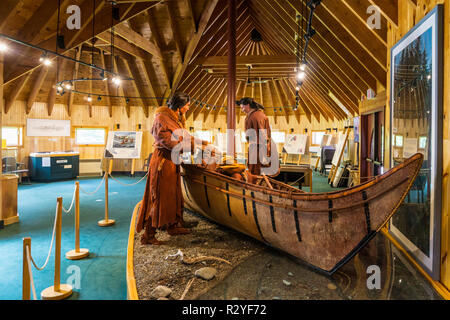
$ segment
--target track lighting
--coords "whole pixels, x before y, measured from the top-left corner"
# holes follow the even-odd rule
[[[2,41],[0,44],[0,52],[4,52],[8,50],[8,46],[4,43]]]
[[[90,96],[88,96],[86,100],[89,102],[92,102],[92,97]]]
[[[302,71],[305,71],[307,66],[306,63],[303,62],[300,67],[301,72]]]
[[[62,92],[63,91],[63,87],[59,85],[56,87],[57,91],[58,92]]]
[[[303,80],[305,78],[306,74],[304,71],[302,71],[297,74],[297,79],[299,80]]]
[[[69,83],[67,83],[63,86],[68,90],[70,90],[72,87],[73,86]]]
[[[100,101],[102,100],[101,96],[98,96],[97,100]]]
[[[119,86],[121,83],[121,79],[118,77],[114,77],[113,76],[112,81],[116,86]]]
[[[50,62],[52,61],[48,58],[47,53],[45,53],[39,58],[39,62],[43,63],[46,66],[50,66],[52,62]]]

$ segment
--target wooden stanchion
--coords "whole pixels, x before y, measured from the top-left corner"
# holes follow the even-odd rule
[[[29,237],[25,237],[27,238],[23,238],[23,271],[22,292],[22,300],[30,300],[30,282],[29,265],[27,257],[27,248],[29,248],[30,255],[31,253],[31,238]]]
[[[79,202],[79,183],[78,181],[74,184],[76,185],[75,190],[75,250],[68,251],[66,254],[66,258],[70,260],[77,260],[82,259],[89,256],[89,251],[88,249],[80,248],[79,224],[79,213],[80,209]]]
[[[106,173],[105,180],[105,219],[103,220],[98,221],[98,225],[102,227],[105,227],[110,226],[115,224],[115,220],[111,219],[109,219],[108,214],[108,173]]]
[[[72,294],[72,287],[67,284],[60,284],[61,252],[61,241],[62,219],[62,197],[57,197],[57,207],[58,205],[57,212],[56,224],[55,237],[55,266],[54,285],[45,289],[41,293],[41,298],[44,300],[59,300],[64,299],[68,297]]]

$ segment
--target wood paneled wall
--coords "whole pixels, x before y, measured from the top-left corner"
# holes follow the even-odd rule
[[[155,110],[151,108],[148,119],[146,118],[141,107],[131,107],[130,118],[128,118],[124,107],[113,107],[113,116],[109,118],[108,107],[98,106],[92,106],[92,117],[89,117],[88,106],[76,105],[72,107],[71,118],[67,114],[65,105],[55,104],[52,115],[48,116],[46,103],[35,103],[27,116],[25,112],[26,103],[22,101],[16,101],[8,113],[3,115],[3,126],[24,126],[24,145],[19,150],[19,161],[25,161],[29,154],[34,152],[55,151],[67,151],[71,150],[80,152],[80,159],[101,159],[105,147],[77,146],[74,137],[26,137],[26,118],[40,119],[71,120],[71,127],[83,126],[105,127],[113,131],[118,123],[121,131],[135,130],[140,123],[143,132],[142,159],[136,161],[136,171],[143,171],[144,160],[153,150],[153,138],[150,133]],[[292,114],[287,124],[286,118],[279,116],[275,124],[273,117],[269,117],[272,129],[284,130],[289,133],[292,128],[295,133],[303,133],[306,127],[309,134],[313,130],[324,130],[328,128],[343,128],[343,122],[327,122],[322,118],[319,124],[314,118],[310,124],[304,115],[300,117],[300,124]],[[221,128],[223,133],[226,129],[226,115],[220,115],[215,123],[213,117],[209,117],[206,123],[203,122],[203,115],[200,115],[194,124],[192,116],[187,122],[187,128],[192,127],[200,129],[199,125],[205,130]],[[131,160],[114,160],[113,171],[131,171]],[[238,129],[244,130],[244,115],[237,124]]]
[[[441,265],[441,283],[450,289],[450,258],[448,255],[450,244],[450,232],[449,228],[450,224],[450,181],[449,177],[450,171],[450,122],[449,118],[450,114],[450,82],[448,76],[450,69],[450,60],[446,58],[450,55],[449,41],[450,37],[449,25],[450,23],[450,0],[417,0],[417,6],[410,0],[398,0],[399,5],[398,10],[398,28],[389,23],[388,28],[388,71],[387,88],[390,88],[390,49],[418,22],[438,4],[444,4],[444,68],[442,72],[444,73],[444,97],[443,136],[443,187],[442,191],[443,199],[442,222]],[[386,107],[386,134],[385,138],[387,151],[390,149],[390,141],[389,137],[390,127],[390,108]],[[389,163],[389,151],[385,153],[385,163]],[[389,106],[389,90],[387,90],[387,106]]]

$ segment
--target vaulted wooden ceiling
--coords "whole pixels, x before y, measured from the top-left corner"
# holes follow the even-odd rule
[[[227,98],[227,0],[188,0],[142,1],[116,0],[120,16],[119,20],[112,19],[112,6],[108,0],[96,0],[94,31],[93,22],[94,0],[61,0],[60,34],[64,35],[65,49],[58,49],[59,53],[96,65],[132,78],[117,87],[109,81],[84,81],[76,83],[75,89],[86,94],[67,92],[62,96],[56,93],[55,84],[57,80],[99,77],[99,71],[65,59],[55,59],[51,66],[40,65],[41,51],[6,41],[10,48],[5,55],[5,112],[9,111],[15,100],[27,101],[27,113],[35,101],[47,103],[49,115],[55,103],[66,104],[69,115],[73,104],[112,106],[124,106],[130,115],[130,106],[141,106],[147,115],[150,108],[162,105],[174,90],[183,90],[201,103],[195,103],[187,115],[197,119],[200,114],[217,119],[218,115],[226,112]],[[295,111],[295,68],[297,64],[295,34],[298,29],[295,17],[302,13],[301,0],[237,0],[237,97],[251,96],[267,107],[267,112],[275,117],[304,116],[310,119],[342,120],[348,117],[336,102],[335,97],[353,114],[357,114],[359,99],[369,90],[386,86],[387,58],[387,24],[396,25],[397,0],[376,1],[382,12],[380,29],[370,29],[366,22],[369,16],[366,12],[374,0],[324,0],[316,9],[312,25],[316,32],[309,44],[307,75],[300,92],[300,107]],[[3,0],[0,15],[0,33],[4,34],[49,50],[56,51],[57,0]],[[80,30],[68,30],[65,24],[67,6],[76,4],[81,8],[82,21]],[[251,34],[255,28],[261,35],[261,42],[252,41]],[[94,94],[105,94],[119,96],[98,98]],[[93,102],[86,102],[87,93],[93,94]],[[140,99],[140,97],[156,97],[159,99]],[[112,39],[111,23],[115,25]],[[307,22],[307,13],[302,19]]]

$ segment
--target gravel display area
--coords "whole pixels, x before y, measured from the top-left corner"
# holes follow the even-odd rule
[[[170,236],[164,231],[158,231],[157,236],[158,240],[167,242],[160,246],[146,245],[141,245],[140,240],[142,232],[135,235],[134,258],[134,269],[139,299],[156,299],[157,295],[152,295],[152,291],[160,285],[171,289],[171,294],[166,298],[176,300],[181,298],[189,282],[194,279],[184,299],[189,300],[195,299],[208,291],[223,281],[232,270],[248,258],[265,249],[264,245],[242,234],[216,224],[195,213],[185,211],[184,218],[189,227],[191,233],[187,235]],[[184,260],[189,262],[200,256],[210,256],[226,260],[232,264],[216,260],[205,260],[191,264],[181,263],[181,257],[165,258],[169,255],[175,255],[179,249],[183,252]],[[210,269],[202,270],[195,275],[196,271],[207,267],[214,268],[217,272],[211,280],[205,280],[200,277],[203,271],[211,271]]]

